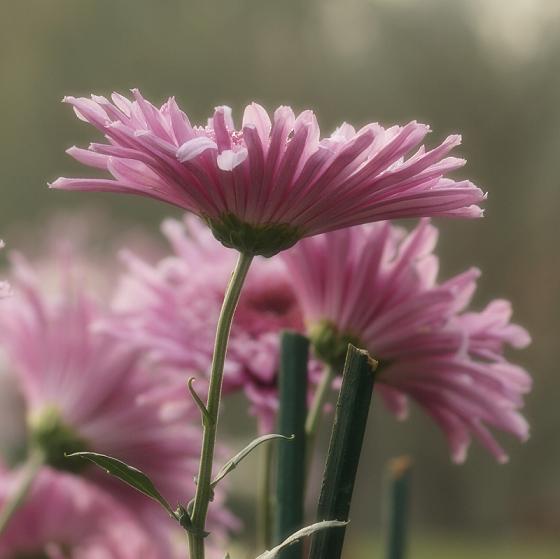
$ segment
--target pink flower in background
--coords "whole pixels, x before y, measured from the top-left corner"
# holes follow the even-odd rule
[[[9,370],[19,382],[26,406],[26,414],[31,443],[41,446],[47,454],[49,464],[60,469],[82,470],[84,463],[64,458],[64,451],[90,450],[113,456],[144,471],[173,506],[188,501],[195,493],[193,478],[196,474],[201,441],[200,420],[197,410],[191,405],[185,389],[178,400],[176,389],[166,388],[166,380],[162,372],[157,374],[143,366],[138,353],[95,329],[93,325],[108,314],[84,291],[83,277],[73,277],[70,268],[62,271],[63,283],[58,294],[48,294],[25,261],[20,257],[15,259],[14,296],[6,301],[0,317],[0,347],[7,353]],[[83,473],[121,498],[140,513],[149,531],[166,532],[174,523],[148,499],[91,466]],[[222,506],[223,492],[218,489],[216,506],[212,509],[211,527],[221,537],[234,520]]]
[[[104,327],[114,335],[148,353],[155,363],[175,369],[184,381],[185,374],[206,375],[210,369],[215,332],[222,301],[235,259],[235,253],[219,244],[197,218],[188,215],[183,223],[173,220],[164,221],[163,230],[173,247],[174,255],[163,259],[153,267],[129,252],[124,255],[129,271],[122,279],[115,303],[115,312]],[[260,430],[269,430],[277,407],[276,385],[279,361],[279,332],[283,329],[303,330],[303,323],[300,309],[284,266],[280,261],[258,258],[254,262],[247,279],[235,316],[229,343],[224,382],[225,394],[244,389],[260,422]]]
[[[39,473],[25,502],[15,513],[0,540],[0,559],[7,559],[39,557],[49,559],[165,559],[153,544],[149,535],[131,512],[110,495],[93,484],[79,477],[45,468]],[[0,477],[0,509],[18,485],[18,473],[1,472]]]
[[[387,222],[356,227],[304,240],[282,255],[304,310],[306,323],[318,355],[335,366],[341,365],[349,341],[368,350],[380,362],[377,389],[390,409],[402,419],[407,415],[407,398],[412,399],[436,421],[448,438],[453,459],[458,462],[464,461],[471,436],[477,439],[501,462],[508,458],[487,428],[491,427],[511,433],[524,441],[528,436],[528,425],[518,410],[523,406],[523,395],[531,389],[531,379],[523,369],[507,361],[503,354],[506,345],[522,349],[530,342],[529,334],[521,327],[510,323],[511,307],[507,301],[494,300],[481,312],[465,311],[475,290],[479,271],[472,269],[443,283],[437,283],[438,261],[433,251],[437,238],[437,230],[424,220],[409,234]]]
[[[10,292],[9,285],[9,284],[3,281],[0,281],[0,299],[8,296]],[[0,249],[4,248],[4,243],[1,239],[0,242]]]
[[[331,136],[321,139],[319,127],[313,112],[305,111],[296,117],[290,107],[279,107],[271,118],[262,107],[253,103],[245,109],[241,129],[236,130],[229,107],[218,107],[206,126],[192,126],[172,97],[159,110],[133,89],[133,102],[115,93],[110,101],[103,97],[79,98],[69,97],[64,100],[73,105],[79,118],[93,125],[104,135],[107,143],[92,143],[87,150],[74,147],[67,151],[81,163],[110,172],[112,178],[60,178],[50,186],[62,189],[132,193],[159,199],[195,213],[207,221],[217,238],[226,245],[248,253],[269,256],[291,246],[301,238],[362,223],[395,218],[444,215],[478,218],[484,194],[468,180],[455,181],[444,176],[464,165],[464,160],[446,155],[460,143],[460,136],[450,136],[434,149],[426,151],[422,143],[430,127],[415,122],[386,129],[378,124],[369,124],[357,131],[349,124],[342,124]]]

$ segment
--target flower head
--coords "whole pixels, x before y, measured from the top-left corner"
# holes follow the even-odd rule
[[[198,219],[188,215],[183,223],[173,220],[164,221],[163,230],[176,253],[152,266],[130,253],[123,254],[129,270],[121,282],[115,303],[115,311],[105,327],[114,335],[148,353],[156,363],[179,371],[182,377],[186,369],[197,375],[209,373],[212,356],[215,331],[224,295],[236,255],[220,245]],[[224,391],[228,393],[244,389],[265,431],[270,427],[277,405],[277,377],[279,362],[279,332],[283,329],[303,330],[303,323],[300,309],[284,267],[280,261],[257,258],[251,268],[238,305],[231,332],[224,381]]]
[[[93,125],[104,134],[108,143],[93,143],[88,150],[70,147],[69,154],[86,165],[108,171],[113,178],[59,179],[50,186],[63,189],[133,193],[158,199],[178,206],[203,217],[221,243],[247,253],[270,256],[293,245],[301,238],[362,223],[395,218],[443,215],[473,217],[482,215],[478,204],[485,198],[480,190],[468,181],[455,181],[444,176],[464,165],[464,160],[446,156],[460,141],[460,136],[449,136],[440,146],[428,151],[421,144],[430,128],[416,122],[385,129],[378,124],[369,124],[356,131],[351,125],[343,124],[330,136],[322,139],[316,117],[309,109],[296,116],[290,107],[279,107],[271,118],[261,106],[254,103],[245,108],[241,129],[236,130],[229,107],[218,107],[206,126],[193,126],[172,97],[159,109],[145,100],[137,90],[133,90],[134,101],[114,93],[111,101],[103,97],[79,98],[69,97],[64,100],[73,105],[78,117]]]
[[[104,556],[113,559],[157,559],[162,556],[134,515],[109,494],[87,481],[79,477],[45,468],[39,473],[26,500],[13,516],[0,540],[0,559],[16,559],[26,557],[35,557],[49,559],[97,559]],[[0,477],[0,511],[19,483],[19,473],[1,472]]]
[[[0,316],[0,345],[7,354],[9,367],[19,383],[25,402],[30,444],[40,447],[47,457],[48,464],[56,468],[81,473],[117,494],[140,513],[151,531],[165,530],[172,525],[166,514],[137,492],[77,459],[70,460],[64,457],[65,452],[88,450],[116,457],[146,473],[170,503],[184,502],[194,495],[194,484],[201,437],[197,410],[190,406],[184,391],[180,400],[176,397],[169,398],[163,373],[156,375],[145,367],[138,353],[95,328],[96,322],[107,316],[107,312],[83,290],[83,278],[73,277],[70,269],[63,273],[64,284],[58,296],[45,293],[29,265],[20,257],[15,259],[14,296],[8,300]],[[224,493],[218,490],[213,522],[218,534],[231,524],[231,517],[220,505]]]
[[[337,368],[343,360],[348,342],[367,349],[380,363],[378,374],[378,391],[390,409],[399,417],[406,417],[408,398],[414,400],[438,423],[448,437],[454,461],[463,461],[472,434],[501,462],[508,458],[486,427],[508,431],[524,441],[528,435],[528,425],[519,412],[532,381],[523,369],[507,361],[503,354],[506,345],[522,348],[530,342],[529,336],[523,328],[510,323],[511,307],[507,301],[494,301],[482,312],[465,311],[476,288],[477,270],[472,269],[443,283],[437,283],[438,261],[433,253],[438,231],[425,220],[409,234],[387,222],[360,226],[307,239],[283,255],[304,311],[306,323],[317,355]]]

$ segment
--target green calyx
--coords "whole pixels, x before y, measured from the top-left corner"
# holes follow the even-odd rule
[[[16,559],[50,559],[48,555],[42,551],[37,551],[39,552],[24,553],[18,554],[13,558]]]
[[[289,248],[302,238],[303,234],[299,229],[284,223],[272,223],[264,225],[256,225],[243,222],[236,216],[232,214],[225,214],[217,218],[204,217],[214,235],[224,246],[235,249],[250,256],[259,256],[270,257]]]
[[[363,346],[358,337],[348,333],[340,332],[333,323],[327,320],[322,320],[312,325],[309,329],[309,337],[313,346],[315,354],[320,360],[332,367],[337,371],[342,371],[348,349],[348,345],[351,344],[358,348]]]
[[[30,431],[31,445],[36,448],[40,449],[45,457],[45,463],[56,469],[78,473],[85,469],[87,465],[86,461],[67,458],[64,454],[88,450],[88,443],[73,430],[65,424],[58,409],[52,405],[29,417],[28,422]]]

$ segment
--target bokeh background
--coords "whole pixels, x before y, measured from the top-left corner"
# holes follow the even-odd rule
[[[476,447],[464,467],[451,465],[442,436],[419,412],[400,425],[377,406],[373,411],[354,509],[347,559],[372,558],[381,538],[384,463],[393,456],[409,453],[415,460],[411,557],[560,557],[560,383],[558,350],[560,329],[559,241],[560,179],[560,3],[552,0],[217,0],[22,0],[0,3],[0,233],[12,249],[44,236],[49,215],[66,211],[79,216],[85,208],[96,207],[102,225],[110,221],[121,232],[140,228],[156,238],[161,217],[180,213],[173,208],[130,197],[49,192],[45,184],[61,175],[71,176],[82,171],[63,152],[70,144],[88,144],[93,131],[77,122],[70,109],[59,102],[65,94],[106,94],[138,86],[147,97],[158,102],[173,94],[194,121],[205,119],[215,105],[225,103],[239,109],[253,99],[271,108],[283,103],[315,110],[326,133],[343,120],[360,125],[374,120],[387,124],[417,119],[431,124],[433,144],[456,130],[463,134],[462,154],[470,160],[463,174],[489,191],[485,220],[477,222],[439,221],[443,277],[475,264],[483,269],[477,304],[499,295],[514,300],[516,321],[528,328],[535,339],[530,349],[514,357],[531,370],[536,383],[525,410],[532,425],[532,438],[524,446],[505,440],[512,462],[502,467]],[[240,512],[251,511],[252,471],[239,472],[234,504]],[[244,404],[239,403],[226,411],[234,421]],[[234,430],[239,437],[250,423],[241,419]]]

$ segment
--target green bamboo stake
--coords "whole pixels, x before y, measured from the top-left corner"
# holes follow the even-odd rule
[[[410,487],[411,469],[412,463],[409,457],[403,456],[391,460],[388,466],[387,532],[386,555],[387,559],[404,559],[406,554],[408,515],[408,510]]]
[[[304,503],[306,468],[306,442],[305,425],[307,414],[307,377],[309,342],[307,338],[293,332],[284,332],[282,336],[279,389],[280,403],[278,422],[278,433],[287,436],[294,435],[293,441],[280,441],[277,448],[278,460],[277,465],[275,541],[279,543],[302,527],[304,522]],[[300,542],[280,551],[279,559],[302,559],[303,547]]]
[[[343,375],[343,381],[337,404],[330,444],[326,462],[317,514],[318,521],[327,520],[348,521],[353,491],[373,392],[374,372],[378,363],[371,358],[367,352],[349,345]],[[313,539],[309,559],[340,559],[342,552],[346,529],[343,527],[318,533]]]

